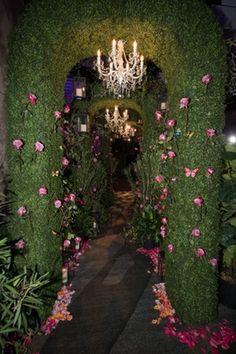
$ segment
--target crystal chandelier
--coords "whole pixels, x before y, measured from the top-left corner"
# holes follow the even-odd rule
[[[117,105],[114,107],[114,111],[112,115],[110,113],[109,109],[106,109],[105,118],[106,122],[105,127],[110,129],[113,133],[117,133],[119,132],[119,128],[126,122],[129,117],[127,109],[123,112],[123,116],[121,116]]]
[[[137,49],[137,43],[135,40],[133,43],[133,52],[126,56],[124,48],[124,40],[118,40],[116,44],[116,39],[113,39],[112,44],[112,48],[108,61],[109,65],[105,67],[104,61],[101,58],[101,52],[99,49],[97,52],[97,61],[94,68],[97,68],[99,74],[99,78],[103,80],[105,86],[109,92],[113,94],[115,98],[121,98],[125,96],[130,97],[131,91],[135,90],[136,86],[141,84],[143,76],[146,71],[146,66],[144,66],[144,59],[143,55],[139,56]]]
[[[120,136],[125,139],[127,139],[135,135],[136,129],[129,124],[126,123],[121,126],[120,125],[119,132],[118,130]]]

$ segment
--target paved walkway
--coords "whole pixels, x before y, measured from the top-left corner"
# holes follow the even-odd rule
[[[76,291],[69,309],[74,319],[70,322],[61,322],[55,331],[49,336],[37,337],[34,344],[34,350],[44,354],[131,354],[163,354],[168,353],[179,354],[190,353],[184,345],[177,342],[174,338],[170,338],[164,335],[162,325],[157,326],[150,323],[157,313],[153,310],[154,300],[152,292],[152,285],[158,282],[157,275],[150,272],[151,268],[147,258],[135,252],[135,247],[131,244],[127,244],[121,235],[124,227],[130,219],[132,211],[132,198],[130,192],[124,191],[116,193],[116,200],[111,212],[113,217],[110,225],[103,236],[90,242],[92,247],[80,258],[80,265],[77,273],[73,281],[73,289]],[[236,328],[236,312],[220,305],[219,312],[219,318],[225,318],[232,319]],[[236,353],[235,346],[223,353]]]

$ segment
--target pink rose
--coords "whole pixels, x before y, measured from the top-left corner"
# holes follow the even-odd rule
[[[45,146],[44,145],[44,144],[39,141],[36,141],[35,146],[35,152],[40,152],[44,151]]]
[[[206,176],[209,177],[211,177],[214,173],[216,171],[212,168],[207,168],[206,172]]]
[[[169,159],[174,159],[176,157],[176,153],[173,151],[168,151],[167,156],[168,154]]]
[[[160,155],[160,159],[162,160],[166,160],[168,158],[167,154],[163,153]]]
[[[166,230],[160,230],[160,234],[162,237],[163,238],[167,237],[166,236]]]
[[[191,234],[193,235],[191,236],[198,237],[202,234],[201,233],[200,229],[196,228],[193,228]]]
[[[140,209],[143,209],[144,207],[143,203],[142,205],[141,203],[139,206]]]
[[[164,217],[161,219],[161,223],[164,225],[167,225],[168,222],[168,218]]]
[[[202,206],[204,203],[204,199],[200,196],[196,196],[198,197],[195,197],[193,201],[196,206]]]
[[[181,98],[180,103],[180,108],[188,108],[188,106],[190,102],[190,98],[186,97],[182,97],[184,98]]]
[[[12,144],[13,144],[13,145],[17,150],[21,150],[22,149],[24,145],[24,141],[21,139],[15,139]]]
[[[216,130],[214,129],[207,129],[206,132],[207,136],[210,137],[216,136]]]
[[[171,193],[170,192],[168,188],[164,187],[162,190],[162,193],[167,194]]]
[[[68,248],[69,247],[71,242],[69,241],[71,240],[66,239],[65,241],[64,239],[63,246],[64,248]]]
[[[20,206],[22,207],[18,208],[17,213],[20,217],[22,217],[26,215],[27,211],[26,207],[24,206]]]
[[[159,140],[161,141],[165,141],[166,139],[166,133],[161,133],[159,136]]]
[[[155,178],[155,181],[159,183],[161,183],[163,180],[163,176],[159,175],[158,174]]]
[[[54,117],[57,119],[60,119],[62,115],[63,114],[59,111],[55,111],[54,113]]]
[[[15,243],[15,247],[18,249],[24,249],[25,247],[25,241],[21,239],[19,241]]]
[[[65,195],[64,198],[64,202],[68,203],[69,201],[70,203],[70,199],[69,195]]]
[[[63,113],[69,113],[70,111],[70,107],[67,103],[64,107],[63,111],[65,112]]]
[[[215,258],[213,258],[209,260],[209,264],[210,264],[214,267],[216,267],[218,264],[218,260]]]
[[[61,200],[58,199],[54,201],[54,205],[58,210],[62,205],[62,204]]]
[[[70,162],[66,157],[63,157],[61,161],[62,165],[64,166],[68,166]]]
[[[197,257],[201,257],[205,256],[205,250],[202,248],[198,248],[196,251],[196,253]]]
[[[165,123],[166,127],[172,127],[176,126],[177,122],[176,120],[172,119],[168,119],[168,121],[167,119]]]
[[[211,74],[207,74],[203,76],[201,80],[203,84],[207,85],[213,80],[213,76]]]
[[[43,196],[48,194],[48,190],[47,187],[43,186],[41,186],[38,190],[39,195],[42,196]]]
[[[172,244],[168,244],[167,249],[169,253],[172,253],[174,250],[174,245]]]
[[[78,244],[82,241],[81,237],[75,237],[75,243]]]
[[[36,105],[37,103],[38,98],[37,97],[36,95],[30,92],[31,93],[28,93],[27,97],[29,102],[33,105]]]
[[[74,202],[76,198],[76,195],[72,193],[70,193],[69,196],[69,200],[72,202]]]
[[[162,117],[162,113],[160,111],[156,111],[155,114],[156,120],[159,122],[160,121]]]

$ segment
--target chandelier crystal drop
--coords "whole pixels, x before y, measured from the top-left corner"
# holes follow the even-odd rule
[[[127,121],[129,117],[127,109],[123,112],[123,117],[120,113],[117,104],[114,108],[114,112],[111,115],[109,109],[106,109],[105,118],[106,122],[105,127],[109,129],[114,133],[119,133],[119,128]]]
[[[120,39],[116,42],[113,38],[112,45],[112,49],[110,54],[109,52],[108,66],[105,66],[104,62],[101,58],[101,52],[99,49],[97,52],[97,61],[94,68],[97,68],[99,74],[99,78],[102,79],[107,90],[114,95],[114,98],[122,98],[126,96],[130,97],[131,92],[135,90],[137,85],[141,84],[143,77],[146,71],[146,66],[144,66],[144,59],[143,55],[139,56],[137,49],[137,43],[135,40],[133,43],[133,52],[128,55],[127,58],[124,48],[124,41]]]

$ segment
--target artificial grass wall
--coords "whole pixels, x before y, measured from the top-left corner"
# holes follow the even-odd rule
[[[171,115],[178,120],[178,127],[183,133],[179,141],[178,162],[176,172],[179,181],[171,187],[175,202],[170,207],[168,212],[169,222],[168,243],[174,244],[176,250],[167,256],[166,263],[167,272],[166,276],[167,288],[172,304],[183,320],[190,322],[205,322],[215,318],[217,302],[216,294],[217,286],[216,271],[209,266],[208,257],[217,257],[218,223],[217,205],[218,201],[219,170],[221,155],[221,146],[219,135],[214,138],[214,143],[206,143],[205,129],[213,128],[220,134],[224,120],[224,108],[225,52],[220,31],[210,11],[201,1],[193,0],[178,1],[152,0],[118,0],[114,2],[107,0],[96,2],[92,0],[75,0],[69,2],[65,0],[33,0],[26,9],[12,37],[8,62],[8,84],[6,96],[6,106],[8,113],[8,150],[9,172],[11,182],[9,186],[14,195],[13,215],[11,219],[11,232],[13,238],[22,237],[27,240],[28,261],[32,266],[37,264],[41,269],[50,269],[60,255],[59,240],[52,237],[50,232],[58,225],[60,214],[54,212],[53,199],[60,196],[60,186],[56,178],[51,177],[51,171],[60,167],[60,137],[53,132],[53,111],[61,108],[64,82],[67,73],[80,59],[93,56],[99,47],[105,53],[110,50],[112,38],[125,39],[127,51],[131,51],[134,38],[138,43],[138,50],[162,69],[167,80]],[[33,115],[22,122],[21,112],[26,102],[26,94],[30,91],[34,92],[39,98],[37,106],[32,107]],[[192,97],[189,109],[189,128],[193,133],[190,138],[185,135],[185,111],[180,111],[178,103],[181,97]],[[21,156],[25,162],[21,169],[15,160],[16,151],[11,147],[12,139],[23,138],[25,143]],[[45,150],[34,162],[30,161],[34,142],[40,138],[45,145]],[[205,215],[199,216],[199,209],[192,204],[193,198],[199,195],[205,199]],[[207,73],[213,75],[214,79],[206,94],[200,78]],[[185,178],[184,170],[186,166],[192,168],[199,167],[200,171],[196,179]],[[30,214],[23,219],[16,216],[16,209],[22,205],[27,205]],[[40,184],[48,185],[49,193],[45,198],[37,196],[37,190]],[[202,237],[196,240],[191,239],[191,228],[201,226]],[[196,258],[195,251],[198,246],[205,247],[206,257],[200,259]],[[207,180],[204,172],[208,166],[217,169],[212,179]],[[167,184],[170,176],[166,176]]]

